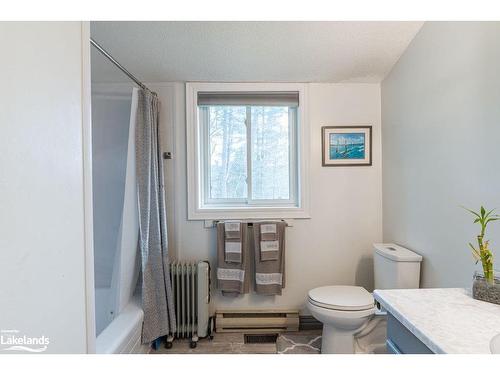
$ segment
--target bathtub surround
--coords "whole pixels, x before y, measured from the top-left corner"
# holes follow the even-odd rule
[[[116,318],[129,302],[136,285],[140,268],[138,263],[138,222],[137,193],[135,171],[135,142],[134,138],[137,102],[137,93],[133,91],[132,85],[92,84],[92,179],[94,251],[95,309],[96,331],[97,336]],[[92,60],[100,56],[92,55]]]
[[[117,259],[119,272],[119,276],[116,277],[118,285],[118,311],[121,312],[133,298],[133,294],[137,291],[140,270],[141,259],[139,245],[139,214],[137,200],[138,195],[137,186],[136,161],[136,148],[135,139],[136,125],[139,95],[139,89],[133,87],[130,115],[127,151],[127,168],[125,176],[124,203],[123,204],[121,230],[119,241],[120,257]]]
[[[148,343],[175,330],[176,322],[172,295],[168,254],[167,230],[163,168],[161,156],[161,147],[159,147],[158,98],[156,94],[146,89],[139,90],[136,131],[136,163],[139,210],[140,245],[142,260],[142,305],[144,312],[142,343]]]
[[[136,148],[135,135],[139,90],[133,87],[132,82],[123,85],[92,83],[92,132],[93,136],[92,153],[94,160],[93,176],[94,220],[94,227],[95,291],[96,353],[144,352],[148,350],[148,345],[140,345],[143,319],[144,314],[141,307],[140,296],[137,289],[141,260],[138,244],[139,230],[139,217],[137,199],[136,164]],[[98,53],[92,55],[92,61],[103,57]]]
[[[92,190],[94,207],[93,211],[94,233],[94,261],[95,283],[97,288],[111,288],[113,280],[113,269],[119,246],[117,243],[120,236],[123,204],[124,204],[125,177],[127,170],[127,146],[129,135],[129,127],[122,125],[130,122],[130,116],[132,93],[131,85],[120,87],[102,84],[92,84],[92,91]]]
[[[382,82],[383,156],[383,216],[384,238],[418,251],[423,257],[422,287],[471,287],[474,269],[480,270],[480,264],[475,266],[467,244],[477,231],[459,206],[474,207],[498,207],[500,200],[498,192],[500,184],[498,139],[500,139],[500,45],[498,41],[500,22],[426,22],[387,78]],[[500,230],[494,225],[488,235],[494,255],[500,256]]]

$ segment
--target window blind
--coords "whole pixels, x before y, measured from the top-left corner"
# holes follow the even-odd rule
[[[221,105],[244,106],[250,105],[265,106],[279,106],[298,107],[299,103],[299,93],[294,91],[280,92],[226,92],[219,91],[215,92],[198,92],[197,102],[198,106],[214,106]]]

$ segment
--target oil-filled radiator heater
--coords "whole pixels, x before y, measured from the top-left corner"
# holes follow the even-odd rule
[[[170,264],[170,273],[177,324],[176,330],[173,331],[167,336],[166,347],[171,348],[174,338],[190,338],[190,345],[193,349],[196,346],[198,339],[208,336],[211,332],[209,311],[210,295],[210,264],[206,261],[200,261],[190,262],[176,261]]]

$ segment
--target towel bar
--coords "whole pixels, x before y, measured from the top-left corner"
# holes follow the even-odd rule
[[[287,227],[292,227],[293,225],[292,223],[286,220],[282,219],[273,219],[265,220],[267,219],[263,219],[261,220],[241,220],[242,223],[246,223],[248,226],[252,227],[255,222],[274,221],[280,221],[285,223]],[[216,227],[218,223],[222,223],[226,220],[205,220],[205,228]]]

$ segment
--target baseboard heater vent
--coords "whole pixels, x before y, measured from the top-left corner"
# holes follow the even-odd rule
[[[276,343],[278,336],[278,334],[245,334],[244,337],[244,343],[247,344],[253,344],[272,343]]]
[[[233,332],[256,333],[273,333],[298,331],[299,327],[299,314],[297,310],[270,310],[248,311],[226,310],[220,310],[216,312],[216,332]]]

